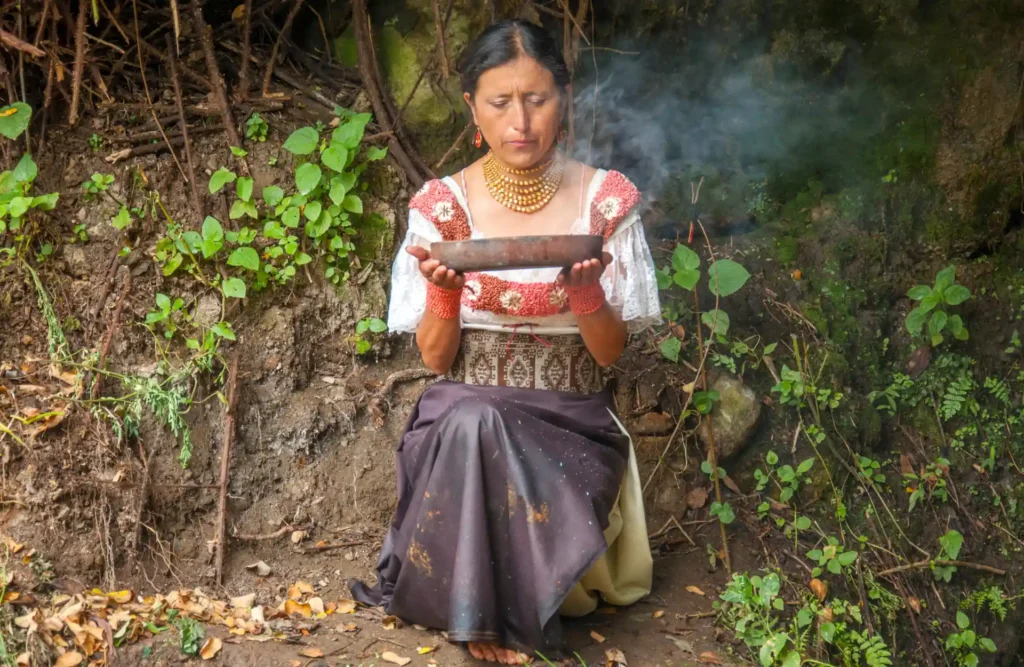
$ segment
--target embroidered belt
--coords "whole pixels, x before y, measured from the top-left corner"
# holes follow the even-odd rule
[[[579,335],[565,335],[538,337],[523,331],[509,333],[474,330],[463,330],[459,352],[447,379],[472,385],[500,386],[531,389],[538,389],[579,393],[597,393],[605,387],[605,373],[592,356]]]

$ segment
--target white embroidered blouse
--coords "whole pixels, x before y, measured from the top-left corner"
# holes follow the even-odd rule
[[[662,321],[654,265],[639,217],[639,198],[634,186],[618,172],[597,170],[586,192],[580,216],[571,227],[570,234],[604,233],[605,249],[614,258],[600,279],[609,304],[620,314],[632,334]],[[565,294],[556,281],[560,268],[519,269],[468,274],[461,310],[461,322],[465,329],[506,330],[512,327],[529,325],[533,333],[554,335],[578,333],[576,318],[568,309]],[[408,246],[428,247],[431,243],[460,238],[485,238],[473,225],[463,191],[453,178],[428,182],[410,203],[408,231],[393,265],[388,325],[391,332],[414,333],[425,312],[426,280],[419,271],[417,259],[406,252]],[[621,211],[624,203],[630,207]]]

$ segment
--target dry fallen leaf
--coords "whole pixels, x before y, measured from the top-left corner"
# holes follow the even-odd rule
[[[316,615],[320,615],[325,613],[325,609],[324,604],[322,599],[318,597],[313,597],[308,600],[307,603],[310,607],[313,614]]]
[[[335,613],[341,614],[345,614],[352,613],[355,611],[357,604],[354,600],[340,600],[337,604],[335,611]]]
[[[824,600],[827,594],[827,584],[818,578],[814,578],[808,583],[811,589],[820,601]]]
[[[700,487],[696,487],[687,494],[687,504],[690,509],[696,510],[704,507],[707,501],[709,495],[707,489]]]
[[[254,607],[250,610],[250,616],[251,620],[261,623],[265,623],[264,610],[262,605]]]
[[[914,469],[913,465],[909,456],[905,454],[901,454],[899,458],[900,469],[902,474],[914,474]]]
[[[16,542],[9,536],[5,536],[5,542],[8,549],[12,554],[16,554],[20,552],[23,548],[25,544],[20,544]]]
[[[270,575],[272,570],[265,562],[261,560],[253,564],[246,566],[246,569],[250,569],[255,570],[259,577],[265,577]]]
[[[314,658],[319,658],[324,656],[323,651],[317,648],[311,648],[306,648],[299,652],[299,654],[305,657]]]
[[[290,662],[290,667],[301,667],[302,663],[302,661],[298,660],[293,660],[291,661]]]
[[[387,630],[393,630],[397,627],[399,622],[396,616],[387,616],[382,619],[382,627]]]
[[[723,664],[721,660],[715,653],[711,652],[702,652],[698,658],[701,663],[719,665]]]
[[[427,647],[419,647],[416,652],[420,655],[428,654],[436,650],[437,646],[431,646]]]
[[[297,613],[307,618],[311,618],[313,613],[309,604],[303,603],[299,603],[293,600],[286,600],[285,605],[285,613],[288,615],[292,615]]]
[[[595,631],[591,631],[590,635],[593,640],[597,643],[602,643],[606,641],[605,637]]]
[[[628,667],[628,664],[622,651],[616,648],[606,650],[605,654],[606,662],[606,667]]]
[[[722,480],[723,482],[729,490],[738,495],[744,495],[741,490],[735,482],[730,476],[726,475]]]
[[[132,597],[132,594],[130,590],[120,590],[122,591],[111,592],[107,593],[107,597],[112,601],[118,604],[125,604],[131,601]]]
[[[670,635],[666,635],[666,638],[670,641],[680,650],[691,655],[695,655],[696,653],[692,645],[689,641],[676,637]]]
[[[18,655],[16,659],[16,663],[17,667],[29,667],[30,663],[30,654],[26,652]]]
[[[203,660],[210,660],[215,657],[222,647],[222,641],[216,637],[209,637],[200,650],[200,655]]]
[[[705,592],[697,586],[689,585],[691,586],[686,586],[686,590],[691,593],[701,596],[706,596]]]
[[[340,633],[349,633],[358,631],[358,626],[354,624],[348,623],[343,623],[336,626],[336,631]]]
[[[295,544],[297,544],[307,537],[308,533],[305,531],[298,530],[291,533],[291,541]]]
[[[71,651],[63,655],[54,663],[55,667],[75,667],[83,662],[84,658],[81,654],[76,651]]]
[[[255,593],[251,593],[240,597],[231,598],[229,602],[232,607],[238,609],[249,609],[252,607],[255,600]]]
[[[658,610],[653,613],[653,618],[662,618],[665,614],[664,610]]]
[[[408,664],[412,661],[411,658],[401,657],[390,651],[386,651],[381,655],[381,659],[387,662],[397,665],[401,667]]]
[[[919,614],[921,609],[920,602],[918,598],[912,596],[907,598],[908,602],[910,606],[914,612]]]

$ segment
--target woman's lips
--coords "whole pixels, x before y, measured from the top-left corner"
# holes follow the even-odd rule
[[[519,148],[523,147],[528,146],[534,143],[532,140],[514,140],[506,142],[509,145]]]

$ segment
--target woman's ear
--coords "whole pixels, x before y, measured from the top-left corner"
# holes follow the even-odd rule
[[[468,93],[464,93],[463,96],[464,99],[471,112],[472,117],[474,125],[479,126],[479,123],[477,117],[477,113],[475,107],[475,103],[472,96]]]

